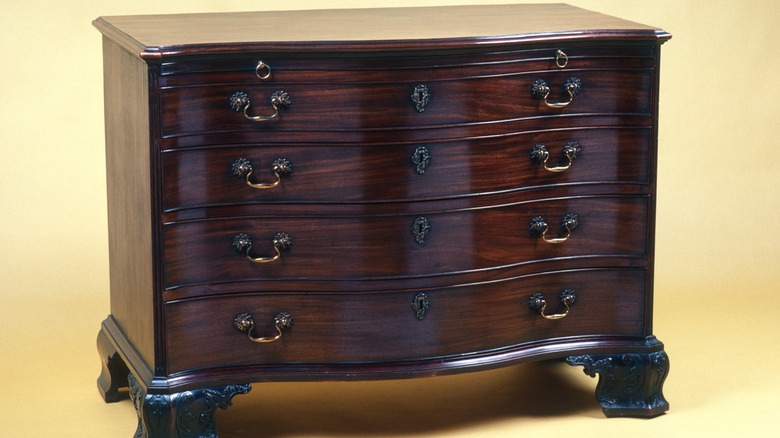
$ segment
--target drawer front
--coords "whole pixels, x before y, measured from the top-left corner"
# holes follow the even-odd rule
[[[169,151],[163,154],[165,210],[192,207],[260,202],[361,202],[419,200],[504,192],[525,188],[568,183],[609,182],[647,183],[650,129],[592,128],[509,135],[497,138],[485,138],[429,143],[393,144],[291,145],[262,145]],[[289,162],[289,172],[274,167],[280,158]],[[543,146],[548,155],[547,162],[531,152],[543,150],[537,145]],[[242,159],[251,166],[251,174],[241,168]],[[277,182],[276,187],[266,187]]]
[[[627,270],[604,270],[600,269],[543,274],[476,285],[468,285],[423,291],[426,297],[418,297],[419,291],[345,294],[254,294],[168,303],[166,307],[167,354],[169,371],[173,373],[189,369],[251,364],[381,362],[421,359],[477,352],[559,337],[597,335],[643,335],[646,270],[641,269]],[[254,337],[269,337],[277,335],[272,319],[280,311],[292,315],[293,324],[276,342],[254,343],[234,326],[236,315],[249,313],[255,323],[251,333]],[[541,293],[548,305],[545,313],[562,313],[566,310],[558,300],[563,290],[573,290],[577,298],[567,316],[558,320],[546,320],[528,306],[532,293]],[[412,303],[427,302],[429,307],[420,320]]]
[[[539,260],[567,257],[596,255],[645,257],[646,253],[648,199],[644,197],[582,197],[523,203],[505,206],[446,213],[435,213],[412,216],[321,217],[270,217],[173,223],[164,226],[164,275],[166,287],[257,279],[346,279],[401,278],[447,274],[509,266]],[[278,233],[287,233],[292,243],[288,249],[273,242]],[[577,215],[576,227],[569,223],[570,234],[562,222],[570,214]],[[268,258],[278,253],[276,261],[262,263],[250,261],[247,257]],[[570,238],[561,243],[549,243],[542,239],[563,239],[568,233]],[[537,217],[547,224],[547,232],[540,236],[543,225]]]
[[[163,62],[161,68],[161,86],[168,87],[246,83],[331,82],[387,81],[388,77],[405,78],[412,80],[442,80],[489,76],[507,72],[594,68],[632,68],[646,69],[653,68],[653,45],[635,46],[620,47],[560,47],[513,51],[505,50],[494,52],[475,51],[453,55],[425,52],[381,55],[376,52],[326,53],[326,55],[311,53],[301,56],[299,52],[287,53],[265,53],[229,57],[221,56],[192,60]]]
[[[582,114],[614,114],[618,113],[647,114],[651,113],[650,96],[651,70],[600,70],[568,70],[522,73],[509,73],[496,76],[457,80],[405,81],[394,76],[385,82],[334,83],[315,81],[309,83],[281,82],[270,84],[241,84],[166,88],[162,90],[162,136],[193,135],[215,132],[256,131],[333,131],[419,128],[507,121],[530,117]],[[567,105],[561,108],[550,108],[532,95],[532,84],[539,79],[544,81],[550,86],[549,103],[567,102],[570,98],[564,88],[568,78],[573,76],[580,80],[582,91]],[[279,109],[277,117],[264,121],[248,120],[245,115],[269,117],[275,114],[272,98],[277,91],[283,91],[290,102],[286,109]],[[245,100],[233,100],[237,93],[245,93]],[[426,86],[425,92],[417,91],[417,86]]]

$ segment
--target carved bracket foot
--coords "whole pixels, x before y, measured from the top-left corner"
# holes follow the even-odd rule
[[[662,392],[663,383],[668,373],[669,367],[668,358],[664,350],[647,354],[602,354],[567,357],[566,362],[571,366],[584,366],[585,374],[595,377],[596,373],[601,374],[596,389],[596,399],[601,404],[603,411],[607,417],[625,416],[634,417],[653,417],[663,413],[669,409],[669,404],[665,399]]]
[[[98,389],[105,402],[110,403],[119,401],[119,389],[127,387],[129,370],[125,363],[116,350],[105,333],[101,330],[98,335],[97,342],[98,352],[100,356],[102,364],[102,370],[97,382]]]
[[[139,422],[134,438],[217,438],[217,430],[214,416],[217,408],[227,409],[232,403],[232,399],[235,395],[248,393],[251,389],[251,384],[220,386],[169,394],[147,394],[131,373],[128,378],[131,398],[138,414]]]

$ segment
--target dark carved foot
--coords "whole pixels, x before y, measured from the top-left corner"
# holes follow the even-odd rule
[[[123,388],[128,386],[127,382],[129,371],[126,365],[102,329],[98,334],[97,343],[98,352],[100,356],[102,364],[102,370],[97,382],[99,391],[106,403],[117,402],[119,398],[118,392],[119,388]]]
[[[584,367],[584,372],[592,377],[599,373],[600,377],[596,390],[596,398],[601,405],[607,417],[625,416],[634,417],[653,417],[663,413],[670,408],[662,393],[662,387],[669,370],[669,363],[667,355],[663,350],[648,354],[604,354],[573,356],[566,359],[567,363],[574,366],[580,365]]]
[[[147,394],[131,373],[128,378],[131,398],[138,414],[139,422],[134,438],[217,438],[217,430],[214,415],[217,407],[225,409],[232,404],[231,399],[237,394],[244,394],[250,391],[251,384],[221,386],[170,394]]]

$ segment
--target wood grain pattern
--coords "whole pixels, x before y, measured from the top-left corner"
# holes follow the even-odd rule
[[[571,336],[626,334],[642,335],[645,270],[589,270],[536,275],[487,284],[469,285],[424,291],[431,301],[430,310],[422,320],[417,319],[411,303],[418,291],[410,291],[362,294],[246,294],[236,297],[190,300],[167,304],[169,339],[168,365],[171,372],[208,367],[255,364],[385,362],[464,354],[540,340]],[[250,312],[256,322],[255,337],[274,334],[273,315],[281,311],[292,313],[295,325],[276,342],[265,344],[253,343],[233,326],[233,320],[239,313]],[[558,310],[558,296],[562,289],[576,289],[578,299],[569,316],[557,321],[544,320],[528,307],[531,292],[543,292],[552,311]],[[207,320],[198,315],[211,315]]]
[[[424,83],[430,90],[431,98],[424,112],[418,112],[410,98],[417,83],[400,78],[384,83],[348,84],[335,83],[331,84],[277,83],[270,85],[247,84],[177,88],[162,90],[163,136],[190,135],[206,132],[251,131],[353,131],[384,129],[405,129],[505,121],[524,118],[578,114],[650,113],[650,71],[614,70],[568,70],[541,73],[521,73],[505,76]],[[270,102],[271,94],[278,89],[289,93],[292,103],[288,109],[282,110],[276,119],[265,122],[252,122],[230,107],[230,97],[237,92],[248,93],[251,103],[251,115],[270,115],[274,112]],[[551,87],[550,103],[569,99],[562,86],[569,76],[575,76],[583,81],[583,90],[568,107],[557,109],[549,108],[531,96],[531,84],[538,79],[544,79]],[[296,141],[297,137],[288,133],[288,141]]]
[[[151,153],[149,130],[149,85],[147,69],[145,64],[104,37],[104,83],[109,242],[111,312],[125,334],[148,364],[153,364],[155,359],[154,348],[154,277],[152,228]]]
[[[620,113],[618,114],[563,114],[546,117],[530,117],[522,119],[509,119],[502,122],[465,124],[442,126],[427,126],[422,129],[378,128],[352,131],[346,130],[302,130],[293,132],[266,128],[260,129],[223,132],[218,131],[162,138],[160,142],[164,151],[182,148],[190,148],[253,144],[261,147],[265,145],[284,143],[301,144],[320,144],[325,145],[351,143],[386,143],[407,144],[417,142],[434,142],[482,137],[489,137],[493,138],[525,132],[556,131],[580,128],[603,127],[649,127],[653,125],[652,114]],[[291,142],[290,137],[294,133],[295,142]]]
[[[406,53],[379,53],[370,51],[313,53],[307,52],[266,52],[162,62],[160,83],[162,88],[202,85],[218,85],[244,83],[272,84],[289,82],[326,84],[331,83],[384,82],[401,79],[413,81],[452,80],[508,74],[521,71],[554,71],[562,69],[556,65],[556,52],[563,49],[567,58],[566,69],[653,69],[652,51],[648,46],[600,45],[589,43],[568,44],[557,47],[548,47],[483,50],[473,49],[441,53],[428,51],[413,57]],[[260,59],[269,67],[270,77],[258,79],[255,70]]]
[[[668,38],[668,34],[659,29],[563,4],[520,4],[516,5],[497,5],[296,11],[275,12],[271,11],[210,14],[188,14],[102,17],[95,20],[94,25],[129,49],[147,58],[215,52],[226,53],[250,49],[259,50],[287,49],[328,50],[434,49],[448,46],[461,47],[474,44],[490,45],[554,40],[564,38],[571,40],[583,38],[629,38],[653,41]]]
[[[256,278],[288,279],[305,278],[334,279],[363,279],[379,277],[405,278],[486,269],[552,258],[594,255],[645,255],[647,198],[631,198],[577,198],[528,203],[462,212],[426,214],[431,226],[430,235],[422,245],[416,242],[410,229],[416,216],[369,216],[359,217],[269,216],[265,217],[179,223],[165,225],[165,287],[212,282],[237,281]],[[277,232],[289,233],[294,243],[276,262],[264,264],[252,263],[231,247],[233,236],[243,231],[253,238],[252,256],[273,256],[272,239]],[[580,216],[580,224],[566,243],[554,245],[544,242],[529,231],[530,220],[537,215],[548,220],[551,237],[564,234],[560,227],[561,216],[574,212]]]
[[[431,143],[427,142],[407,144],[376,144],[358,143],[323,145],[252,144],[241,147],[220,147],[182,151],[174,150],[163,154],[165,202],[165,210],[243,203],[273,203],[374,202],[426,200],[463,196],[481,195],[548,186],[581,183],[609,183],[628,182],[646,185],[649,172],[647,158],[650,132],[648,128],[621,129],[609,128],[595,128],[533,133],[520,133],[499,138],[480,138]],[[252,182],[272,182],[276,179],[272,171],[272,162],[281,157],[291,160],[293,172],[281,178],[280,186],[270,189],[252,188],[231,173],[232,163],[239,158],[247,158],[253,166]],[[532,161],[530,153],[535,144],[544,144],[550,153],[549,166],[567,164],[562,147],[573,140],[581,146],[582,152],[569,170],[559,173],[548,173],[540,163]],[[428,149],[432,163],[420,174],[411,157],[420,145]]]

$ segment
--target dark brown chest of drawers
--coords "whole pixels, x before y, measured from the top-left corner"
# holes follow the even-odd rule
[[[659,49],[670,35],[660,30],[563,5],[493,6],[98,18],[94,23],[104,35],[106,141],[112,309],[97,338],[104,369],[97,384],[108,402],[117,399],[117,388],[128,385],[139,416],[138,436],[215,436],[214,409],[228,407],[234,394],[249,392],[251,381],[408,378],[469,371],[558,357],[601,377],[596,396],[607,415],[654,416],[669,408],[660,391],[669,361],[651,331]]]

